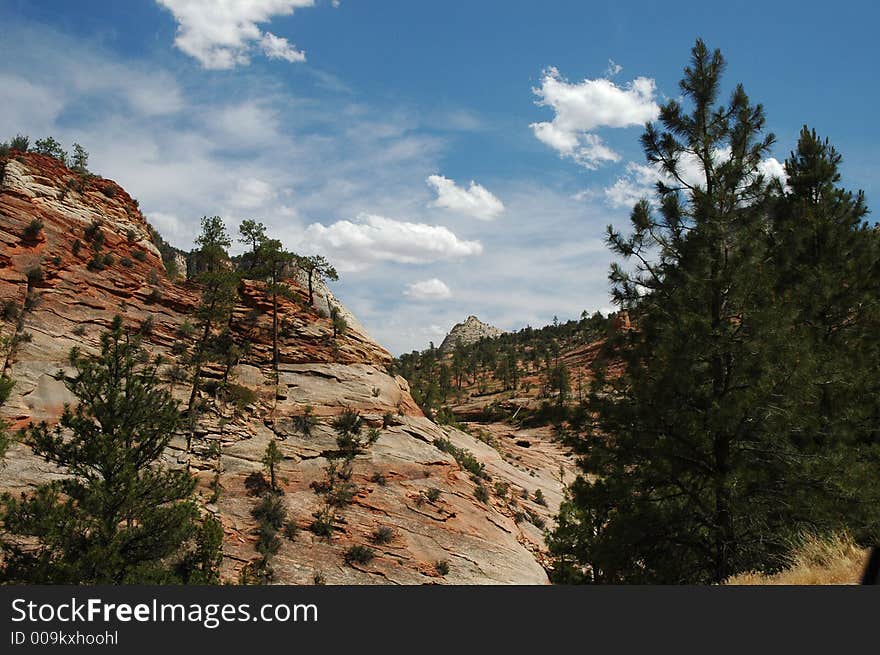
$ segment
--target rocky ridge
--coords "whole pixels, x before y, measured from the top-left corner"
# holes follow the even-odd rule
[[[484,338],[495,338],[505,333],[505,331],[481,321],[474,315],[469,315],[466,320],[453,326],[453,327],[444,339],[439,348],[440,354],[447,354],[451,353],[459,342],[463,345],[469,345],[477,342]]]
[[[245,407],[204,393],[207,408],[187,448],[187,435],[177,435],[163,457],[170,466],[186,466],[199,477],[201,505],[225,526],[223,578],[235,582],[243,565],[257,556],[254,548],[256,523],[250,512],[256,501],[245,488],[245,478],[262,468],[260,460],[270,439],[277,439],[284,457],[280,471],[288,514],[302,530],[295,541],[285,540],[272,562],[280,583],[312,583],[317,575],[330,584],[546,584],[542,531],[535,525],[549,520],[561,497],[562,482],[537,459],[519,462],[492,444],[492,439],[433,424],[414,403],[405,380],[387,373],[391,357],[343,307],[349,329],[337,339],[323,307],[342,304],[321,284],[313,307],[301,283],[291,280],[297,297],[281,301],[282,340],[277,385],[272,372],[270,303],[258,282],[244,282],[232,317],[236,336],[253,347],[232,371],[231,382],[253,393]],[[5,345],[0,357],[1,372],[17,381],[12,396],[0,412],[15,428],[39,420],[56,421],[65,403],[74,400],[55,376],[72,346],[97,353],[99,336],[118,313],[132,328],[150,322],[147,346],[152,355],[162,354],[170,369],[179,358],[174,348],[182,325],[192,319],[201,292],[195,283],[170,279],[136,202],[114,181],[75,174],[53,158],[15,152],[3,165],[0,187],[0,335]],[[381,432],[377,442],[354,460],[351,480],[358,488],[351,503],[337,513],[331,538],[319,538],[307,529],[322,500],[316,492],[337,442],[329,421],[350,407]],[[22,491],[60,474],[19,443],[12,447],[0,472],[0,490]],[[368,544],[371,533],[379,527],[390,527],[394,536],[368,565],[346,565],[342,553],[353,544]],[[475,481],[444,445],[471,452],[484,466],[492,481]],[[310,436],[302,435],[296,424],[308,405],[319,420]],[[168,378],[169,389],[185,404],[188,384]],[[545,493],[547,507],[523,497],[539,488]],[[208,366],[205,379],[219,381],[223,371]],[[94,248],[87,235],[100,230],[101,248]],[[484,484],[492,491],[482,501],[476,497]],[[438,571],[440,561],[448,562],[448,574]],[[214,494],[215,474],[221,493]]]

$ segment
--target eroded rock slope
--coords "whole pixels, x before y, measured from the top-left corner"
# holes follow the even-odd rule
[[[240,289],[232,324],[238,341],[251,347],[232,370],[230,382],[253,393],[245,405],[212,397],[210,390],[224,371],[208,367],[203,398],[207,408],[192,435],[178,434],[164,456],[169,465],[187,467],[199,476],[201,504],[221,520],[225,528],[223,576],[235,582],[243,565],[256,558],[252,509],[257,500],[245,488],[246,477],[263,468],[260,460],[270,439],[277,439],[284,459],[279,468],[288,514],[302,530],[294,541],[285,539],[272,563],[280,583],[312,583],[317,575],[329,584],[393,583],[546,584],[540,524],[550,518],[560,498],[561,482],[540,468],[542,459],[524,463],[468,433],[438,426],[425,418],[410,396],[406,380],[387,374],[391,358],[346,311],[349,329],[336,339],[326,312],[327,303],[339,304],[322,285],[312,307],[301,284],[292,280],[297,297],[281,302],[282,341],[277,385],[271,365],[271,305],[258,282],[244,282]],[[170,280],[137,203],[113,181],[79,176],[51,158],[14,152],[4,166],[0,197],[0,335],[4,340],[0,368],[17,383],[1,415],[16,428],[39,420],[56,421],[65,403],[74,400],[55,376],[73,345],[96,353],[99,337],[117,313],[133,328],[151,322],[147,348],[167,360],[168,385],[184,405],[189,396],[189,382],[170,373],[180,358],[178,345],[183,324],[192,323],[201,292],[195,283]],[[347,408],[356,410],[380,432],[378,440],[354,460],[351,479],[358,489],[351,503],[338,511],[330,539],[307,530],[323,500],[318,490],[337,442],[329,422]],[[23,490],[60,474],[20,444],[13,446],[0,473],[0,490]],[[384,526],[394,531],[389,543],[373,546],[378,555],[367,565],[347,565],[342,554],[352,545],[369,544],[370,534]],[[450,453],[471,452],[484,466],[489,478],[478,482]],[[296,426],[308,406],[319,421],[308,437]],[[547,507],[524,497],[541,486],[549,502]]]

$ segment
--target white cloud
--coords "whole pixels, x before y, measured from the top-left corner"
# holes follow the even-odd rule
[[[476,255],[482,253],[482,246],[479,242],[462,240],[446,227],[419,223],[403,222],[376,215],[360,214],[356,222],[341,220],[327,226],[317,223],[310,224],[305,231],[305,244],[312,250],[324,253],[342,270],[351,271],[361,270],[381,261],[408,264],[421,264]]]
[[[783,164],[774,158],[768,158],[760,162],[758,166],[758,171],[767,178],[775,178],[787,183],[787,175]]]
[[[270,59],[282,59],[292,63],[298,63],[306,61],[305,52],[296,49],[286,38],[277,36],[266,31],[261,38],[260,45],[265,55]]]
[[[605,201],[611,206],[617,208],[630,208],[640,199],[653,197],[657,181],[663,180],[667,184],[674,187],[681,183],[663,172],[659,164],[651,165],[629,162],[626,167],[626,174],[620,177],[610,186],[604,189]],[[682,181],[688,185],[696,187],[704,186],[705,182],[704,171],[698,159],[694,155],[684,154],[679,160],[678,171]],[[768,178],[779,178],[784,184],[787,178],[783,165],[773,157],[761,161],[758,165],[758,172]],[[715,163],[720,164],[730,159],[730,148],[716,150],[714,154]]]
[[[533,88],[533,92],[540,98],[535,104],[551,107],[556,114],[551,122],[537,122],[530,125],[537,139],[559,152],[561,156],[569,157],[587,168],[594,169],[606,162],[618,161],[620,156],[604,144],[594,130],[602,127],[621,128],[637,125],[656,119],[659,114],[659,107],[654,99],[656,83],[651,78],[639,77],[624,86],[619,86],[606,78],[590,79],[574,84],[562,78],[558,70],[552,67],[545,70],[540,88]]]
[[[608,67],[605,72],[605,76],[609,78],[618,75],[623,70],[623,66],[617,63],[612,59],[608,59]]]
[[[228,203],[234,208],[246,210],[252,210],[264,207],[276,196],[276,192],[270,184],[263,180],[255,178],[245,178],[238,181],[235,189],[228,194],[227,199]]]
[[[439,175],[430,175],[426,181],[437,192],[437,197],[431,206],[444,208],[482,220],[488,221],[497,218],[504,210],[504,205],[499,199],[484,187],[472,180],[467,190],[456,185],[455,181]]]
[[[451,297],[451,290],[444,282],[437,278],[433,278],[426,280],[412,283],[408,285],[402,295],[415,300],[441,300]]]
[[[618,178],[613,185],[604,189],[605,200],[611,206],[617,208],[629,208],[643,198],[650,197],[659,178],[658,171],[652,166],[629,162],[626,167],[626,175]]]
[[[179,25],[175,43],[179,49],[198,60],[207,69],[227,69],[249,63],[250,54],[257,46],[268,58],[278,58],[293,62],[305,62],[305,54],[284,38],[261,30],[258,25],[270,21],[273,17],[290,15],[297,9],[314,6],[314,0],[156,0],[171,12]]]

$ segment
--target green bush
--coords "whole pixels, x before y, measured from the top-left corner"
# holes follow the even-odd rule
[[[32,241],[37,239],[44,226],[43,222],[39,219],[35,219],[31,220],[27,227],[25,228],[24,232],[24,236],[28,241]]]
[[[276,554],[280,548],[281,544],[280,540],[277,535],[277,530],[273,527],[267,524],[261,524],[257,531],[258,539],[256,546],[257,552],[266,557]]]
[[[300,531],[299,527],[293,520],[289,520],[284,526],[284,535],[287,539],[291,541],[295,541]]]
[[[346,550],[344,557],[345,561],[350,565],[358,564],[363,565],[369,564],[375,557],[375,552],[371,547],[360,545],[355,545]]]
[[[31,286],[40,282],[44,279],[44,274],[41,266],[37,265],[27,270],[26,275],[27,279],[30,286]]]
[[[440,437],[434,439],[433,443],[438,449],[451,455],[461,467],[469,472],[477,478],[488,479],[489,476],[485,473],[483,464],[479,462],[471,452],[465,449],[456,447],[450,440]]]
[[[425,495],[429,502],[435,503],[440,497],[442,492],[438,489],[433,487],[428,489],[425,493]]]
[[[440,560],[435,563],[435,569],[437,573],[441,576],[446,576],[449,572],[450,568],[447,560]]]
[[[317,419],[312,415],[313,409],[309,404],[304,409],[302,415],[293,417],[293,424],[296,430],[300,432],[305,437],[310,437],[312,433],[312,430],[317,423]]]
[[[101,222],[98,220],[93,220],[91,224],[84,230],[84,236],[86,241],[94,245],[96,242],[103,245],[104,237],[103,233],[101,230]]]
[[[7,321],[12,321],[17,319],[20,314],[20,309],[18,305],[15,301],[10,299],[11,300],[5,300],[0,307],[0,318]]]
[[[476,499],[482,503],[487,504],[490,499],[490,495],[488,489],[483,485],[480,482],[476,487],[474,495]]]
[[[29,148],[29,137],[18,134],[12,138],[8,144],[11,150],[15,150],[21,152],[27,152]]]
[[[283,500],[277,494],[271,493],[265,493],[258,504],[251,511],[252,516],[261,523],[272,526],[276,531],[282,528],[285,522],[287,512]]]
[[[538,528],[542,530],[544,529],[546,524],[545,520],[532,510],[527,509],[526,512],[529,521]]]
[[[60,143],[50,136],[43,139],[38,139],[34,145],[33,151],[39,154],[51,157],[57,159],[66,165],[68,158],[67,152],[63,150]]]
[[[371,542],[378,545],[382,545],[390,543],[394,538],[395,534],[394,530],[387,526],[381,526],[373,531],[370,537]]]
[[[335,517],[332,511],[328,509],[313,513],[314,519],[310,525],[309,529],[316,535],[321,537],[330,538],[333,533],[333,528]]]
[[[226,384],[226,395],[227,401],[231,403],[240,411],[250,405],[257,403],[257,394],[249,388],[238,384]]]
[[[345,480],[333,481],[327,494],[327,503],[334,507],[343,507],[352,503],[354,498],[359,491],[358,486]]]
[[[245,487],[249,495],[254,496],[260,496],[266,493],[271,488],[262,471],[254,471],[245,478]]]
[[[8,399],[15,384],[15,381],[9,378],[4,375],[0,375],[0,406]]]
[[[144,262],[146,259],[146,252],[140,249],[136,249],[132,251],[132,257],[140,262]]]
[[[541,489],[537,489],[534,493],[534,501],[538,504],[546,507],[547,503],[546,499]]]

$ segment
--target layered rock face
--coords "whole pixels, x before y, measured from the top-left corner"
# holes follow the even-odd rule
[[[271,364],[271,304],[260,283],[247,281],[241,285],[231,324],[239,342],[251,347],[232,372],[229,382],[251,392],[247,404],[228,402],[208,392],[224,373],[220,366],[205,369],[204,412],[192,435],[177,434],[163,457],[169,466],[187,467],[199,477],[201,505],[220,519],[225,529],[223,578],[235,582],[244,563],[256,559],[252,497],[245,486],[246,477],[262,469],[261,459],[269,441],[276,438],[284,458],[278,469],[289,517],[302,529],[295,540],[285,539],[272,561],[279,583],[311,583],[318,576],[329,584],[537,584],[546,583],[541,529],[522,518],[523,513],[549,521],[560,500],[561,482],[542,468],[543,458],[516,460],[486,440],[427,420],[411,398],[406,381],[387,372],[391,358],[343,308],[349,329],[336,339],[325,307],[342,304],[321,284],[313,307],[301,282],[290,280],[295,296],[280,302],[281,344],[277,384]],[[0,193],[0,331],[4,346],[0,358],[3,373],[17,382],[1,416],[16,428],[33,421],[57,421],[65,403],[76,401],[55,376],[73,346],[97,353],[99,336],[118,313],[133,328],[151,322],[146,347],[167,360],[168,386],[184,405],[190,393],[189,381],[169,374],[179,359],[180,326],[193,322],[201,291],[195,283],[169,279],[144,217],[128,194],[111,180],[80,177],[53,159],[32,154],[15,154],[5,162]],[[378,439],[353,461],[350,481],[357,487],[352,501],[337,511],[329,539],[307,531],[324,499],[319,493],[337,439],[329,421],[350,407],[380,432]],[[61,474],[18,443],[12,447],[0,472],[0,490],[22,491]],[[392,529],[391,541],[373,547],[377,556],[367,564],[346,564],[343,554],[352,545],[370,545],[370,535],[381,526]],[[449,444],[474,454],[492,479],[476,482],[450,453]],[[308,406],[318,420],[309,436],[296,428]],[[549,506],[522,497],[542,487]]]
[[[464,345],[468,345],[475,343],[484,338],[495,338],[505,333],[504,331],[481,321],[475,316],[471,315],[463,322],[456,324],[444,339],[439,348],[440,354],[447,354],[452,352],[455,348],[456,344],[460,342]]]

